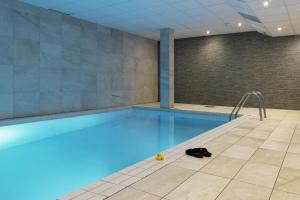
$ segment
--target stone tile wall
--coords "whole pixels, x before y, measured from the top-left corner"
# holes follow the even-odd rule
[[[244,93],[249,90],[258,90],[262,91],[266,99],[266,106],[270,108],[295,109],[300,109],[300,36],[293,36],[272,38],[255,32],[232,34],[227,35],[195,38],[183,39],[175,41],[175,102],[182,103],[219,105],[234,106]],[[253,100],[248,106],[254,106]]]
[[[109,28],[72,17],[12,0],[0,0],[0,118],[10,118],[66,112],[144,103],[157,101],[158,92],[157,51],[157,42],[114,29]]]

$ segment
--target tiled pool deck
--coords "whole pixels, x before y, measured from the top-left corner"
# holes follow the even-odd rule
[[[300,200],[300,111],[267,109],[268,118],[261,122],[258,118],[257,109],[247,108],[242,110],[245,116],[212,130],[205,134],[192,139],[166,152],[164,161],[157,161],[153,158],[148,159],[95,183],[74,192],[59,199],[64,200],[99,200],[103,199],[112,200],[215,200]],[[197,159],[184,155],[185,148],[205,146],[214,154],[212,158]],[[232,107],[207,107],[200,105],[176,104],[177,109],[227,113],[231,111]],[[148,104],[143,106],[156,107],[159,104]]]

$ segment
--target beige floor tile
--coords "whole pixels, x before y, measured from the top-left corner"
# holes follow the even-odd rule
[[[171,164],[172,165],[174,165],[180,167],[197,171],[203,167],[205,165],[213,159],[205,157],[200,159],[199,158],[195,158],[190,156],[183,156]]]
[[[136,183],[131,187],[133,187],[139,190],[143,191],[160,196],[164,196],[195,173],[193,170],[191,170],[179,167],[173,166],[169,165],[171,166],[167,166],[145,178]]]
[[[283,132],[282,133],[276,134],[273,133],[269,138],[271,140],[282,142],[287,142],[289,143],[292,137],[293,133],[294,132],[286,132],[288,133]]]
[[[271,188],[267,188],[246,183],[233,180],[220,195],[217,199],[218,200],[268,200],[271,193]]]
[[[98,196],[93,197],[87,200],[103,200],[107,198],[106,196],[96,195]]]
[[[215,176],[202,173],[198,172],[168,195],[167,196],[166,198],[170,200],[214,200],[229,182],[229,179],[227,179]]]
[[[134,169],[128,172],[127,175],[131,176],[135,176],[140,173],[144,171],[146,169],[142,168],[134,168]]]
[[[251,147],[253,148],[257,148],[261,146],[264,142],[266,140],[254,138],[248,137],[243,137],[243,138],[239,140],[236,144],[238,145]]]
[[[91,191],[96,188],[102,186],[100,185],[104,185],[106,182],[102,181],[98,181],[96,182],[91,184],[84,187],[83,189],[87,191]]]
[[[261,122],[254,120],[246,120],[248,121],[241,123],[243,124],[238,125],[239,128],[253,129],[257,127],[261,124]]]
[[[213,160],[200,170],[201,172],[210,174],[227,178],[232,178],[240,169],[246,161],[245,160],[229,157],[223,156],[219,156]]]
[[[106,200],[158,200],[161,198],[154,195],[149,194],[141,191],[136,190],[132,188],[127,188],[121,191]]]
[[[230,135],[243,136],[247,135],[251,130],[242,128],[234,128],[232,129],[226,133]]]
[[[283,167],[291,168],[296,169],[300,169],[300,154],[291,153],[287,153],[287,154],[284,160]]]
[[[289,147],[288,152],[300,154],[300,143],[291,143]]]
[[[247,136],[248,137],[250,137],[260,139],[267,139],[271,134],[270,132],[257,130],[254,130],[250,132]]]
[[[264,186],[265,187],[272,188],[276,180],[280,167],[258,163],[247,163],[240,171],[235,178],[237,180],[242,181],[256,185]]]
[[[142,178],[143,178],[151,174],[155,171],[157,170],[147,169],[142,172],[136,175],[137,177]]]
[[[278,122],[274,125],[266,125],[258,128],[258,130],[266,131],[269,132],[273,132],[274,131],[276,127]]]
[[[69,200],[81,195],[85,193],[86,193],[86,191],[81,189],[80,189],[78,190],[77,190],[64,196],[59,198],[58,200]]]
[[[124,190],[124,186],[119,185],[115,185],[113,186],[108,189],[103,191],[101,194],[105,196],[110,196],[122,190],[123,188]]]
[[[128,186],[134,183],[135,183],[141,179],[140,177],[132,177],[128,179],[121,182],[120,185],[124,186]]]
[[[300,144],[300,134],[294,134],[292,138],[292,141],[290,142]]]
[[[238,145],[233,145],[229,148],[223,153],[221,155],[235,158],[240,159],[248,160],[256,150],[256,148],[254,148]]]
[[[274,122],[268,122],[270,123],[266,122],[262,122],[264,123],[262,124],[256,128],[254,129],[257,130],[262,131],[273,132],[276,127],[278,123],[278,121]]]
[[[285,142],[281,142],[270,140],[266,140],[260,148],[268,149],[273,150],[281,151],[286,152],[289,144]]]
[[[102,191],[108,190],[108,189],[113,187],[115,184],[110,183],[106,183],[104,184],[103,184],[91,190],[91,192],[98,194],[102,194],[104,192]]]
[[[276,182],[275,187],[276,190],[288,192],[293,193],[300,195],[300,170],[295,169],[285,168],[283,167],[280,171],[278,178]]]
[[[255,153],[251,158],[250,162],[254,162],[266,164],[273,165],[280,167],[283,161],[285,154],[286,153],[278,151],[266,149],[258,149]]]
[[[96,194],[90,192],[86,192],[72,199],[73,200],[85,200],[90,199],[97,196],[96,195]]]
[[[132,177],[124,174],[122,174],[122,175],[116,178],[111,180],[110,182],[115,184],[119,184],[119,183],[124,181]]]
[[[272,195],[271,196],[270,200],[300,200],[300,195],[297,195],[293,194],[280,191],[273,191]]]
[[[115,179],[121,176],[122,174],[118,172],[115,173],[103,178],[103,181],[110,182]]]
[[[214,157],[215,156],[218,155],[231,146],[233,144],[221,142],[216,142],[212,141],[210,142],[209,142],[203,145],[204,147],[208,149],[208,151],[212,153]]]
[[[212,141],[215,142],[219,142],[232,144],[238,141],[241,137],[242,136],[232,135],[223,135],[219,137],[218,137]]]

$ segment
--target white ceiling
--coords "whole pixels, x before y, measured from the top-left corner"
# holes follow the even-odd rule
[[[169,27],[174,28],[176,38],[182,38],[200,36],[206,35],[208,29],[212,35],[241,32],[256,31],[263,32],[271,36],[279,36],[300,34],[300,0],[269,0],[271,4],[267,7],[263,6],[263,0],[22,0],[22,1],[45,8],[57,10],[65,13],[69,13],[73,16],[90,21],[129,32],[149,38],[155,39],[159,39],[159,29]],[[242,17],[238,12],[242,12],[256,17],[263,23],[255,23]],[[284,29],[280,32],[276,29],[280,26]],[[242,27],[237,26],[238,22],[242,23]]]

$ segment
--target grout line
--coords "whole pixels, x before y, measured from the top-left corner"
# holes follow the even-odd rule
[[[221,136],[226,134],[228,132],[228,128],[230,130],[238,126],[238,125],[242,123],[242,122],[240,119],[241,122],[237,124],[237,121],[235,121],[236,123],[230,124],[226,124],[229,126],[223,127],[225,130],[225,132],[224,133],[220,132],[222,133],[215,132],[213,136],[209,135],[211,137],[207,138],[204,138],[206,142],[206,143]],[[142,178],[138,181],[128,186],[126,186],[121,190],[111,195],[112,196],[120,192],[125,189],[130,187],[130,189],[132,185],[140,181],[141,181],[147,177],[160,170],[163,168],[164,168],[171,165],[171,163],[174,163],[181,158],[185,156],[186,155],[183,155],[177,158],[173,161],[169,163],[166,164],[166,165],[159,169],[154,171],[150,174]],[[149,192],[144,191],[134,188],[134,189],[147,193]],[[198,172],[196,170],[195,173],[188,178],[186,179],[188,179],[196,173]],[[188,144],[184,145],[186,146],[190,145]],[[197,141],[197,138],[193,138],[196,139]],[[168,195],[170,192],[167,194]],[[164,198],[166,195],[163,197]],[[143,162],[142,160],[141,162]],[[192,171],[194,171],[193,169]]]
[[[198,170],[196,170],[194,174],[185,180],[170,191],[165,195],[161,198],[163,199],[174,191],[179,187],[182,185],[191,178],[191,177],[200,172],[201,171],[200,170],[210,163],[218,157],[222,152],[218,154],[216,155],[218,156],[213,157],[209,162],[204,165]],[[231,147],[241,139],[243,137],[240,137],[240,139],[230,145],[229,147],[225,148],[223,152]],[[217,137],[219,137],[227,134],[228,131],[227,131],[222,134]],[[232,128],[232,129],[238,126],[237,124],[237,126],[233,127]],[[201,173],[205,173],[203,172],[201,172]],[[223,178],[225,177],[220,177],[222,178]],[[219,177],[221,176],[217,176]]]
[[[224,135],[228,135],[228,132],[234,128],[239,127],[237,126],[241,124],[246,121],[245,120],[250,118],[243,118],[241,117],[239,121],[232,121],[236,123],[229,124],[231,123],[229,123],[221,128],[209,132],[209,135],[205,135],[208,137],[199,138],[199,137],[194,138],[194,141],[198,141],[193,143],[192,139],[187,141],[187,143],[182,146],[178,147],[177,151],[178,150],[182,151],[183,148],[187,148],[192,146],[195,145],[203,145],[215,139]],[[233,143],[228,147],[224,149],[224,150],[217,154],[217,156],[212,158],[209,162],[204,165],[198,170],[191,170],[195,172],[196,173],[194,173],[180,184],[165,195],[160,199],[164,198],[193,176],[198,172],[204,167],[210,163],[224,152],[242,139],[246,137],[246,135],[244,136],[240,136],[240,137],[237,141]],[[182,155],[177,158],[168,163],[167,163],[162,167],[154,171],[150,174],[131,184],[131,185],[125,186],[122,185],[124,188],[117,192],[109,196],[110,197],[122,191],[127,188],[132,188],[136,190],[139,190],[130,186],[134,184],[142,180],[156,172],[168,166],[185,156],[186,155]],[[220,195],[227,187],[237,175],[242,168],[246,165],[255,154],[259,148],[260,147],[256,147],[255,146],[256,150],[252,155],[244,164],[235,175],[233,178],[226,178],[230,180],[226,186],[224,188],[219,194]],[[284,119],[280,119],[278,124],[276,122],[277,127],[273,129],[272,134],[274,131]],[[260,126],[263,123],[259,123],[255,128],[251,129],[252,130]],[[141,191],[152,195],[158,196],[157,195],[149,193],[145,191]],[[201,139],[204,140],[203,142],[199,141]],[[255,119],[249,119],[252,120],[257,120]],[[219,176],[219,177],[224,178],[226,177],[223,177]],[[116,185],[121,185],[119,184],[113,184]],[[268,138],[264,139],[266,141],[267,139]],[[294,131],[295,133],[295,128]]]
[[[240,118],[236,120],[231,123],[227,123],[220,127],[218,127],[210,131],[206,132],[208,134],[201,136],[203,137],[196,137],[191,139],[185,142],[192,142],[193,140],[197,140],[202,139],[204,143],[203,144],[219,137],[226,134],[228,131],[236,127],[242,123],[245,119],[245,118],[240,117],[242,118]],[[124,188],[117,192],[107,197],[107,198],[112,196],[118,193],[136,183],[140,181],[158,171],[165,167],[170,165],[175,162],[181,158],[185,156],[185,154],[182,155],[171,162],[166,164],[166,165],[156,170],[144,177],[128,186],[124,186],[119,184],[115,184],[113,183],[111,184],[123,186]],[[193,144],[186,143],[188,144],[183,145],[183,147],[187,146],[191,146]],[[180,150],[181,146],[176,148],[176,146],[174,147],[172,147],[176,150]],[[112,182],[101,180],[108,183],[110,183]],[[77,196],[76,197],[83,195],[81,194]],[[220,128],[222,132],[218,132],[220,131]],[[86,194],[86,192],[89,192],[84,190]]]
[[[233,180],[235,180],[235,178],[244,167],[245,166],[246,166],[256,153],[260,148],[258,147],[257,146],[255,151],[247,161],[246,159],[246,161],[240,168],[236,173],[230,180],[228,183],[219,194],[215,199],[215,200],[219,198],[219,197],[228,187]],[[243,181],[237,180],[237,181],[253,185],[257,186],[257,185]],[[247,136],[251,131],[246,135],[241,138],[241,139],[247,137]],[[260,126],[262,124],[261,122],[258,126],[253,129],[252,130],[252,131],[256,128]],[[276,129],[279,125],[277,125],[272,132]],[[267,141],[265,140],[267,140],[267,138],[263,140]],[[265,186],[261,186],[259,187],[263,187]],[[269,138],[270,136],[267,137]],[[270,195],[271,197],[271,192]]]
[[[285,153],[284,157],[280,166],[280,167],[279,171],[275,180],[275,182],[272,189],[269,199],[270,200],[275,189],[276,184],[278,179],[283,166],[283,164],[285,160],[287,154],[290,146],[291,144],[292,139],[295,134],[296,128],[297,128],[297,124],[300,119],[300,114],[298,114],[298,118],[296,123],[294,129],[292,136],[290,139],[290,141]]]
[[[228,127],[223,127],[226,128],[224,132],[222,133],[216,134],[216,136],[215,137],[211,137],[207,139],[207,141],[203,143],[203,145],[219,137],[227,134],[229,130],[231,130],[241,124],[244,120],[242,122],[240,119],[240,123],[230,124],[232,126]],[[207,163],[198,170],[195,170],[187,169],[195,172],[190,176],[184,180],[178,185],[167,193],[167,194],[160,198],[162,199],[166,199],[165,197],[167,196],[188,180],[197,173],[200,172],[198,171],[217,157],[218,156],[214,157],[213,156],[212,160]],[[185,156],[186,155],[183,155],[178,158],[170,163],[169,163],[165,166],[163,168],[171,165],[171,163],[174,163],[181,158]],[[239,137],[241,138],[234,143],[232,143],[232,145],[227,148],[225,148],[225,150],[229,148],[234,144],[239,141],[242,137]],[[145,191],[139,189],[133,188],[135,189],[146,193],[150,194],[152,194]],[[176,166],[181,168],[188,169],[183,167],[178,166]],[[220,152],[218,155],[221,154]],[[143,179],[139,180],[142,181],[142,180]],[[236,120],[235,122],[237,122]],[[161,167],[160,169],[162,169]],[[222,178],[224,178],[223,176]]]
[[[240,168],[232,178],[230,178],[230,181],[228,183],[219,194],[215,199],[217,199],[228,187],[233,180],[235,180],[235,178],[244,167],[251,159],[256,153],[258,151],[259,147],[258,148],[257,146],[255,151],[247,161],[246,159],[246,161]],[[241,138],[247,137],[245,136]],[[240,181],[243,182],[245,181]],[[247,183],[246,181],[245,183]],[[249,182],[248,184],[250,184]],[[252,185],[254,185],[253,183]]]

